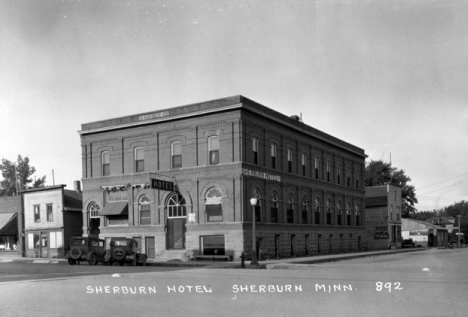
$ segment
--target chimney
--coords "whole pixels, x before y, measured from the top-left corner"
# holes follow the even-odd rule
[[[79,193],[81,193],[81,183],[78,179],[77,181],[74,181],[74,190]]]

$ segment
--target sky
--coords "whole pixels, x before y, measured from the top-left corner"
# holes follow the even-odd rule
[[[0,157],[14,162],[18,154],[29,157],[38,177],[47,176],[46,185],[65,184],[73,190],[73,181],[81,179],[81,144],[79,134],[81,124],[237,95],[242,95],[286,115],[302,115],[304,123],[364,149],[369,160],[383,160],[404,171],[412,180],[419,203],[415,206],[420,211],[438,209],[468,198],[468,42],[468,2],[439,0],[347,1],[330,0],[304,1],[181,0],[163,1],[84,0],[60,1],[0,0]]]

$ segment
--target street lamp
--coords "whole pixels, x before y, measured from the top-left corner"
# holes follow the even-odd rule
[[[258,199],[256,198],[252,198],[251,197],[250,202],[253,208],[253,214],[252,229],[253,251],[251,265],[258,265],[257,258],[256,245],[256,241],[255,222],[255,217],[256,219],[255,210],[255,206],[257,205]]]

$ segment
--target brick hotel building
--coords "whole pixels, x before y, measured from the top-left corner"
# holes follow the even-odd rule
[[[252,250],[252,216],[256,217],[257,244],[264,257],[285,257],[366,250],[364,170],[366,156],[364,150],[304,124],[297,116],[289,117],[241,96],[226,98],[118,118],[83,124],[80,132],[82,151],[83,215],[84,235],[104,238],[122,236],[136,238],[144,252],[152,259],[184,258],[188,255],[232,254],[238,260],[242,251]],[[253,196],[260,201],[254,209],[249,202]]]

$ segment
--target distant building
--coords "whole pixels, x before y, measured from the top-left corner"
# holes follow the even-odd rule
[[[405,240],[411,238],[416,246],[425,247],[430,247],[445,246],[448,242],[448,232],[447,228],[440,226],[434,224],[430,222],[404,218],[402,220],[402,235]]]
[[[24,249],[24,238],[22,238],[23,228],[24,230],[23,212],[22,195],[12,196],[0,197],[0,256],[22,256]]]
[[[367,237],[370,250],[375,250],[393,248],[401,248],[401,206],[402,202],[401,187],[389,184],[381,186],[366,187],[366,221]]]
[[[447,228],[449,234],[450,233],[451,233],[455,225],[455,218],[453,217],[435,216],[425,220],[426,222],[434,224],[441,227]]]
[[[226,98],[83,124],[80,133],[82,150],[83,184],[83,211],[84,235],[105,238],[123,236],[137,239],[142,250],[150,258],[164,259],[185,257],[192,254],[198,255],[231,254],[237,260],[242,252],[252,250],[252,222],[255,215],[258,250],[272,257],[286,257],[312,254],[346,252],[366,249],[365,213],[363,209],[365,193],[363,183],[366,156],[364,150],[303,123],[298,116],[289,117],[241,96]],[[259,202],[254,208],[249,202],[254,196]]]
[[[65,256],[65,248],[69,246],[70,236],[82,236],[82,196],[79,182],[75,182],[75,191],[64,189],[66,185],[49,186],[49,187],[31,189],[23,191],[25,227],[26,249],[26,257],[58,258]]]

